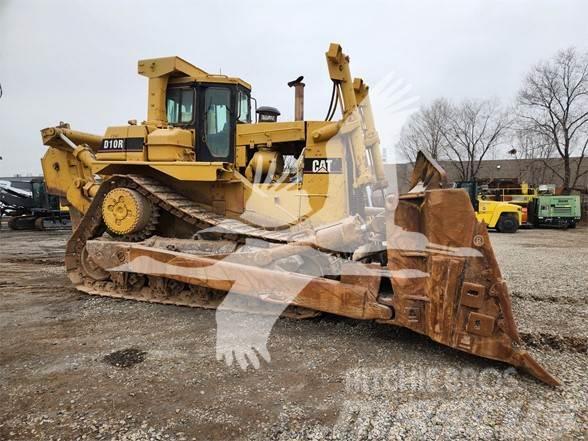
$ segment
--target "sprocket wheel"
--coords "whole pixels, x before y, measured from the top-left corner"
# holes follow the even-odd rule
[[[117,237],[125,241],[130,242],[139,242],[144,240],[154,235],[157,226],[159,221],[159,207],[153,206],[150,218],[148,223],[142,230],[135,233],[118,236]]]
[[[123,187],[119,187],[111,190],[107,193],[102,203],[102,217],[107,228],[108,233],[115,238],[126,241],[133,242],[141,241],[153,235],[159,219],[159,214],[158,207],[153,204],[149,199],[134,189]]]

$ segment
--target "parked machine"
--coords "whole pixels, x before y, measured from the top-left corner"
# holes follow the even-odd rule
[[[521,207],[515,204],[487,199],[485,194],[481,192],[478,184],[474,181],[460,181],[455,183],[455,187],[464,189],[468,194],[471,202],[476,214],[478,221],[486,223],[488,227],[504,233],[515,233],[523,222],[523,211]]]
[[[574,228],[581,218],[581,201],[579,195],[557,195],[555,185],[541,185],[537,187],[530,186],[526,183],[519,183],[517,179],[492,180],[489,186],[487,197],[495,201],[501,201],[520,206],[523,211],[523,225],[534,227],[545,226],[552,226],[560,228]]]
[[[382,197],[387,186],[366,83],[350,74],[349,59],[338,44],[331,44],[325,56],[333,86],[331,103],[326,121],[302,120],[302,83],[296,79],[295,121],[278,122],[279,110],[267,107],[258,109],[259,122],[252,122],[250,84],[238,78],[210,74],[176,56],[139,61],[139,73],[149,79],[147,121],[108,128],[103,136],[74,131],[66,124],[42,130],[43,143],[49,147],[42,162],[49,191],[68,200],[75,228],[66,248],[65,266],[75,288],[90,294],[197,307],[249,308],[261,302],[290,317],[307,317],[323,312],[406,327],[453,348],[519,366],[550,385],[559,383],[521,348],[507,288],[496,262],[485,224],[478,222],[467,195],[462,190],[450,188],[446,174],[435,161],[419,153],[409,194]],[[341,108],[341,118],[334,121],[336,109]]]
[[[10,178],[0,178],[0,217],[9,216],[8,224],[9,228],[15,230],[40,230],[70,228],[68,209],[60,205],[59,197],[47,193],[43,177],[14,177]]]
[[[575,228],[577,222],[581,221],[581,201],[579,195],[539,195],[534,198],[530,208],[531,212],[530,219],[531,223],[536,226],[546,225],[564,228]]]

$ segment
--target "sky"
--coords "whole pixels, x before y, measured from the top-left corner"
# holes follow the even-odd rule
[[[581,0],[410,0],[369,1],[323,0],[287,2],[279,1],[132,1],[116,0],[86,1],[0,0],[0,84],[3,90],[0,109],[0,176],[41,173],[40,159],[44,152],[39,130],[66,121],[75,129],[102,135],[108,126],[125,124],[130,119],[145,120],[147,79],[137,74],[138,59],[177,55],[210,72],[240,77],[252,84],[258,104],[279,107],[282,121],[293,118],[293,91],[285,84],[300,75],[305,75],[305,119],[323,120],[327,111],[331,89],[324,54],[330,42],[339,42],[351,59],[351,72],[375,87],[376,120],[389,145],[412,110],[441,96],[457,101],[464,98],[497,98],[507,104],[511,102],[530,66],[569,46],[588,51],[588,2]]]

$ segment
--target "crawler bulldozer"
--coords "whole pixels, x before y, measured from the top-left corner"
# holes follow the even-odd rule
[[[418,155],[409,192],[404,194],[389,190],[366,82],[350,74],[349,57],[333,42],[325,54],[332,85],[331,101],[325,121],[304,120],[302,77],[287,84],[295,89],[295,121],[279,122],[279,110],[269,107],[252,108],[251,85],[240,78],[211,74],[178,57],[139,60],[138,73],[148,79],[147,121],[106,128],[103,136],[76,131],[65,123],[41,130],[43,142],[48,148],[41,162],[48,188],[68,204],[74,228],[66,249],[65,264],[69,277],[78,290],[89,294],[194,307],[215,308],[222,306],[263,313],[259,305],[269,304],[284,317],[305,318],[325,313],[405,327],[452,348],[514,365],[552,386],[559,383],[520,346],[521,342],[512,313],[510,297],[493,252],[485,224],[478,222],[466,192],[449,186],[445,171],[423,152]]]

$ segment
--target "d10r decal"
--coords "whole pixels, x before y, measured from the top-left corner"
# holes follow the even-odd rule
[[[125,149],[125,139],[123,138],[114,138],[112,139],[104,139],[102,143],[101,150],[106,151],[121,151]]]
[[[129,138],[109,138],[103,140],[99,150],[101,152],[106,152],[137,151],[142,151],[144,146],[144,138],[140,137],[131,137]]]

